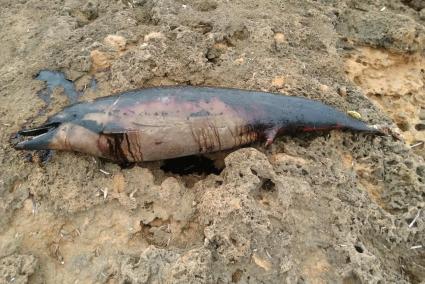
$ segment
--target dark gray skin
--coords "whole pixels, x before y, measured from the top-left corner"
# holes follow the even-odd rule
[[[269,146],[277,136],[288,132],[342,129],[382,134],[382,129],[352,118],[342,112],[320,102],[298,97],[286,96],[263,92],[221,88],[177,86],[142,89],[97,99],[91,102],[81,102],[68,107],[48,119],[46,123],[38,128],[23,130],[18,133],[23,136],[36,136],[29,140],[18,143],[15,148],[19,150],[31,150],[52,149],[82,152],[122,163],[159,160],[231,149],[262,140]]]

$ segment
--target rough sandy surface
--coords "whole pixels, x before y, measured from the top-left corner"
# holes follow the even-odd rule
[[[425,229],[424,213],[425,179],[424,147],[420,144],[411,149],[410,145],[424,140],[425,122],[424,56],[425,40],[425,9],[421,1],[394,0],[360,1],[181,0],[65,1],[29,0],[12,1],[0,0],[0,7],[0,283],[336,283],[419,283],[425,279]],[[356,111],[370,123],[390,123],[392,118],[403,132],[406,143],[391,138],[339,132],[327,134],[301,134],[280,139],[272,149],[245,148],[226,155],[224,169],[219,175],[193,174],[184,176],[163,172],[159,161],[126,169],[79,154],[56,152],[48,163],[39,163],[39,156],[14,151],[8,137],[24,125],[35,125],[68,103],[60,88],[55,91],[45,114],[36,116],[45,103],[35,94],[45,86],[33,77],[42,69],[63,71],[75,83],[84,100],[139,87],[178,84],[208,85],[272,91],[318,99],[345,111]],[[98,80],[97,91],[86,88],[93,76]]]

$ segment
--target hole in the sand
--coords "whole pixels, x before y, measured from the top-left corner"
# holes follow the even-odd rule
[[[236,246],[237,242],[234,238],[231,237],[230,240],[233,245]]]
[[[423,165],[419,166],[416,168],[416,171],[417,175],[422,176],[420,177],[425,177],[425,166],[421,166]]]
[[[354,245],[354,249],[355,248],[357,252],[362,253],[364,252],[364,250],[362,246],[360,245]]]
[[[415,129],[418,131],[424,131],[425,129],[425,124],[421,123],[415,125]]]
[[[266,179],[262,185],[261,189],[265,191],[271,192],[275,190],[275,184],[272,180],[268,179]]]
[[[177,158],[174,159],[164,160],[163,164],[161,167],[162,171],[169,172],[176,174],[184,175],[195,174],[219,174],[223,170],[216,167],[213,160],[207,158],[203,156],[189,156],[185,157]]]

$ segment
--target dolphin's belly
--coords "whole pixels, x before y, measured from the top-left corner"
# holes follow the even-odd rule
[[[214,152],[233,148],[239,146],[248,144],[256,140],[259,136],[254,130],[243,121],[237,118],[224,120],[220,118],[211,119],[206,117],[190,121],[186,121],[167,126],[157,127],[144,127],[138,132],[143,159],[145,161],[149,161],[173,158],[203,153]]]

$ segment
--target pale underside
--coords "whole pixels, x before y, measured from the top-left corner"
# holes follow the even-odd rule
[[[104,125],[102,133],[99,139],[99,146],[105,152],[112,143],[119,144],[114,146],[118,153],[109,153],[103,156],[111,158],[117,158],[113,156],[121,155],[123,159],[130,162],[141,161],[151,161],[230,149],[238,146],[245,145],[257,140],[258,135],[246,118],[244,113],[233,109],[218,99],[213,99],[209,101],[201,101],[195,104],[190,102],[176,102],[171,98],[161,98],[161,100],[136,104],[127,107],[117,103],[102,113],[89,113],[83,119],[96,121]]]

